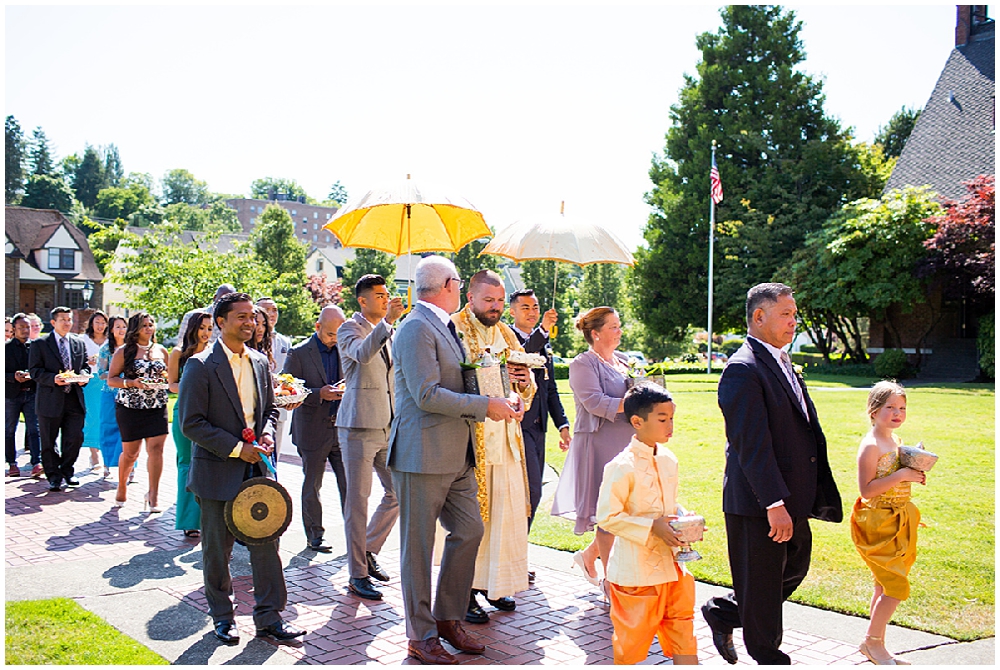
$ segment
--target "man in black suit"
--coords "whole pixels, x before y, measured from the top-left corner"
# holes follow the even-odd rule
[[[314,335],[290,350],[285,361],[283,372],[302,380],[310,391],[301,408],[292,415],[291,436],[301,459],[304,477],[301,496],[302,518],[307,541],[307,550],[331,554],[333,548],[324,542],[323,510],[320,492],[328,462],[334,472],[342,511],[346,508],[347,480],[336,424],[340,404],[344,394],[343,385],[337,385],[344,379],[337,342],[338,329],[346,320],[340,307],[329,305],[321,310],[316,322]]]
[[[187,489],[194,493],[201,508],[202,555],[205,590],[216,637],[225,644],[238,645],[239,638],[233,617],[232,585],[229,563],[235,538],[226,523],[224,513],[226,502],[235,498],[244,480],[268,472],[259,461],[271,452],[277,415],[268,360],[263,355],[244,345],[255,331],[254,306],[248,294],[231,293],[222,297],[215,306],[213,320],[222,333],[213,346],[190,358],[185,365],[178,396],[179,414],[183,434],[192,441],[192,460]],[[253,616],[258,636],[284,641],[303,635],[303,631],[282,620],[280,613],[286,606],[287,592],[278,550],[278,540],[248,547],[253,577],[255,606]],[[253,429],[259,446],[244,441],[242,433],[247,426]]]
[[[550,416],[560,433],[560,448],[566,452],[571,441],[569,423],[560,399],[555,379],[552,349],[549,340],[549,333],[559,314],[554,308],[547,311],[541,318],[541,325],[537,327],[540,316],[539,302],[532,289],[514,292],[510,298],[510,310],[514,319],[513,330],[527,353],[543,354],[546,359],[546,369],[534,369],[537,392],[522,421],[531,514],[528,521],[529,531],[541,498],[543,473],[545,465],[545,436]]]
[[[85,402],[82,383],[68,383],[56,375],[66,370],[81,374],[90,372],[84,342],[70,332],[73,326],[73,317],[71,308],[59,306],[51,311],[52,332],[33,343],[29,350],[29,373],[37,384],[36,399],[36,413],[38,417],[42,463],[51,493],[62,490],[64,480],[68,486],[76,486],[80,484],[74,477],[74,466],[83,442],[83,431],[85,416]],[[55,440],[60,435],[60,453],[56,453]]]
[[[5,408],[6,412],[6,433],[5,437],[6,461],[9,467],[8,476],[21,476],[16,461],[16,444],[15,440],[19,419],[23,414],[25,425],[25,450],[29,452],[33,477],[39,478],[44,471],[41,465],[39,430],[36,412],[36,384],[29,374],[29,354],[30,344],[28,340],[30,331],[29,320],[25,314],[19,312],[13,316],[11,321],[14,331],[13,336],[6,344]]]
[[[727,440],[723,501],[734,592],[710,599],[701,609],[713,633],[713,643],[729,664],[738,661],[732,642],[732,629],[742,626],[746,650],[760,664],[790,664],[790,658],[779,649],[782,637],[782,603],[792,594],[808,573],[812,542],[809,517],[840,523],[843,517],[841,499],[827,459],[826,440],[802,378],[794,370],[785,348],[795,337],[797,307],[790,287],[779,283],[759,284],[748,291],[746,308],[749,338],[729,361],[719,382],[718,399],[725,421]]]

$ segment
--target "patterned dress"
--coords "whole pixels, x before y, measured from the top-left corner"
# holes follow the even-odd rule
[[[852,538],[860,555],[872,571],[875,579],[889,597],[904,600],[908,598],[910,589],[908,575],[916,557],[917,528],[920,520],[920,513],[911,501],[910,482],[902,482],[880,495],[868,500],[859,497],[854,506],[850,521]],[[876,462],[876,478],[884,478],[901,469],[898,449],[882,455]]]
[[[141,389],[137,388],[119,389],[116,398],[116,415],[123,442],[129,442],[167,434],[168,428],[166,412],[168,396],[166,390]],[[165,377],[166,363],[161,360],[136,359],[133,364],[134,374],[128,374],[127,378],[154,378]]]

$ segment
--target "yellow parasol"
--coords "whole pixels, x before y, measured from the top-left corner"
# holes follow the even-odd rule
[[[612,263],[630,266],[635,265],[635,259],[625,244],[611,231],[597,223],[564,217],[565,202],[562,202],[559,217],[519,220],[497,233],[480,253],[502,256],[518,262],[529,260],[548,260],[571,263],[581,266],[600,263]],[[554,326],[550,336],[555,337],[558,332]],[[553,308],[555,305],[555,280],[553,290]]]
[[[487,237],[492,234],[481,213],[467,200],[435,189],[420,186],[407,175],[407,180],[389,187],[372,190],[346,205],[325,227],[335,235],[344,247],[358,247],[379,250],[396,256],[434,251],[456,252],[470,242]],[[406,312],[412,307],[412,287],[408,285]]]

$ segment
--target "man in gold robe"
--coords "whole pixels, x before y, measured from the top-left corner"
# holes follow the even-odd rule
[[[476,423],[476,472],[480,510],[484,525],[484,535],[479,547],[467,620],[472,623],[485,623],[489,617],[476,600],[477,593],[485,596],[490,604],[503,611],[512,611],[517,607],[512,595],[528,588],[527,542],[528,518],[531,514],[522,431],[519,421],[494,421],[487,418],[484,423]],[[523,350],[514,332],[500,320],[505,306],[505,290],[501,277],[493,271],[483,270],[470,279],[467,306],[451,317],[472,362],[478,362],[487,350],[495,361],[503,361],[510,350]],[[525,407],[529,406],[536,390],[534,378],[524,366],[508,365],[508,373],[513,393],[517,394]]]

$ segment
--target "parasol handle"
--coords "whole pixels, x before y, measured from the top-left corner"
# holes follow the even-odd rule
[[[405,209],[406,213],[407,225],[406,229],[408,245],[407,253],[408,257],[407,274],[407,303],[401,315],[405,315],[412,310],[412,283],[410,270],[412,262],[412,255],[410,252],[410,229],[411,205],[407,204]],[[407,179],[410,179],[410,175],[407,173]]]
[[[401,316],[406,314],[410,312],[412,308],[412,286],[408,281],[407,290],[407,302]]]
[[[556,299],[556,288],[558,273],[558,266],[556,261],[553,261],[554,272],[554,276],[552,300],[552,309],[555,309]],[[556,324],[553,324],[549,334],[550,340],[556,338],[558,333],[558,328]]]

